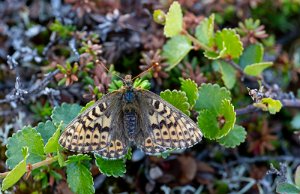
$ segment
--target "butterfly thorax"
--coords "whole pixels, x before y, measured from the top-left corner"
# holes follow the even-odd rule
[[[134,97],[133,88],[131,75],[126,75],[124,80],[123,81],[124,87],[123,85],[124,94],[123,99],[125,102],[126,103],[132,103],[134,101]]]

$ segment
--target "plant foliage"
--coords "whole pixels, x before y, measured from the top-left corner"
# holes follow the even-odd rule
[[[266,177],[267,172],[275,174],[281,178],[276,183],[276,193],[300,193],[300,165],[295,170],[294,180],[286,178],[287,170],[279,162],[283,158],[293,162],[296,152],[295,143],[300,137],[300,114],[295,111],[285,111],[289,107],[299,108],[299,82],[298,75],[300,71],[299,44],[294,34],[284,34],[288,31],[293,31],[299,23],[300,3],[286,1],[277,1],[273,4],[268,1],[251,1],[240,4],[224,1],[217,5],[200,1],[192,3],[186,1],[162,2],[141,1],[131,9],[116,10],[129,2],[116,3],[101,1],[69,1],[62,3],[44,1],[41,7],[34,1],[11,4],[1,1],[0,8],[8,13],[0,15],[1,21],[0,38],[3,43],[0,47],[1,63],[7,62],[0,74],[1,92],[0,105],[5,104],[10,105],[9,115],[19,116],[1,119],[0,144],[7,147],[1,159],[6,158],[5,166],[0,163],[0,169],[9,169],[9,172],[0,173],[2,191],[22,193],[43,193],[50,186],[56,185],[58,189],[67,183],[72,193],[105,193],[94,185],[94,177],[101,173],[107,182],[103,185],[110,188],[110,193],[123,192],[117,180],[111,185],[107,184],[116,178],[123,177],[121,183],[135,184],[143,189],[136,190],[147,193],[164,191],[171,194],[191,188],[191,192],[216,193],[268,193],[275,189]],[[124,91],[124,73],[135,75],[133,85],[134,89],[155,91],[163,99],[191,118],[199,127],[204,138],[202,146],[194,146],[189,149],[189,154],[182,154],[182,150],[168,149],[155,157],[144,159],[145,155],[135,149],[130,149],[124,158],[115,160],[106,159],[95,153],[89,154],[69,152],[59,145],[59,138],[66,127],[74,118],[94,105],[96,101],[108,92]],[[280,171],[269,167],[270,160],[278,160]],[[153,10],[153,18],[149,17],[149,10]],[[27,76],[27,68],[32,71],[32,75]],[[38,183],[32,185],[26,182],[32,180]],[[292,138],[293,145],[289,142],[284,138]],[[277,41],[276,36],[287,35]],[[285,52],[289,44],[293,44],[292,48]],[[292,122],[283,122],[287,118],[292,118]],[[287,90],[298,91],[298,95],[294,94]],[[262,16],[266,9],[271,13]],[[253,16],[242,21],[234,20]],[[6,115],[7,105],[1,114]],[[193,187],[203,183],[208,186]],[[31,122],[33,127],[24,125]],[[45,78],[38,82],[42,74]],[[189,185],[186,189],[179,185]],[[139,114],[137,118],[147,117]],[[263,169],[263,165],[272,170]],[[128,128],[121,132],[127,133]],[[276,157],[283,153],[283,157]]]

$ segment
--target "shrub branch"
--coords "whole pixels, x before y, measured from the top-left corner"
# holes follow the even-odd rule
[[[59,71],[58,69],[54,71],[47,74],[47,75],[40,83],[32,85],[30,88],[26,89],[22,88],[21,79],[19,74],[18,63],[10,56],[8,56],[7,63],[10,65],[11,69],[15,69],[16,71],[16,78],[15,87],[10,93],[5,96],[5,99],[0,99],[0,104],[7,103],[22,101],[26,99],[39,96],[44,89],[45,89],[47,85],[52,79]]]
[[[249,105],[243,108],[237,109],[235,110],[236,114],[236,116],[238,116],[252,113],[256,112],[260,112],[262,110],[258,108],[253,105]],[[298,99],[282,99],[284,100],[280,100],[283,106],[283,107],[290,108],[300,108],[300,100]]]

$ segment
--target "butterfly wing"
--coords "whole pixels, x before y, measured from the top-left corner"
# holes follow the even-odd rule
[[[128,143],[124,137],[118,131],[122,131],[122,125],[118,125],[120,116],[120,111],[121,101],[120,99],[122,95],[120,92],[114,92],[106,95],[78,116],[66,127],[59,140],[59,142],[62,146],[71,151],[79,152],[84,153],[91,152],[95,152],[106,158],[118,158],[122,157],[126,153]]]
[[[103,149],[101,149],[94,152],[100,155],[104,158],[111,159],[116,159],[123,158],[128,151],[129,142],[127,138],[125,137],[124,132],[124,128],[121,111],[119,111],[112,116],[115,117],[115,119],[113,119],[111,127],[112,127],[112,135],[110,140],[108,146]]]
[[[202,134],[196,123],[192,120],[186,115],[169,103],[164,100],[157,95],[149,91],[145,90],[137,90],[136,92],[142,107],[141,128],[144,133],[146,137],[139,139],[143,139],[138,142],[139,146],[145,153],[153,155],[157,154],[170,149],[184,149],[192,146],[202,140]]]

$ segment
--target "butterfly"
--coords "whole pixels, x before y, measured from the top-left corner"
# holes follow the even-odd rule
[[[201,141],[202,134],[196,123],[186,115],[169,103],[165,101],[157,95],[147,90],[133,87],[133,83],[131,75],[127,75],[123,81],[123,88],[107,94],[69,123],[60,137],[59,142],[63,147],[71,151],[82,153],[95,153],[104,158],[111,159],[118,159],[123,157],[127,154],[128,150],[133,144],[149,155],[159,155],[163,152],[171,150],[188,148]]]

